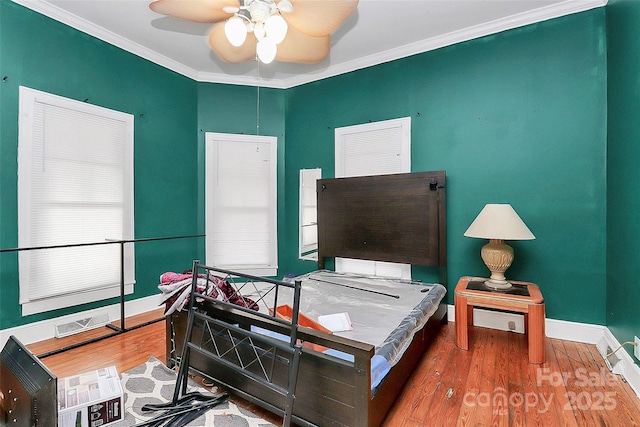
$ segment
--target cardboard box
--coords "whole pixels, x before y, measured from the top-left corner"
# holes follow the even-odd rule
[[[107,426],[123,419],[123,392],[119,376],[114,365],[106,368],[67,377],[58,380],[58,427],[96,427]]]

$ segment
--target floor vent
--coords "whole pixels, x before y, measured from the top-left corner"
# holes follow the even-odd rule
[[[98,314],[87,318],[75,320],[65,323],[55,325],[55,337],[60,338],[103,326],[109,322],[109,313],[104,313],[102,314]]]
[[[621,360],[617,355],[618,354],[613,354],[606,358],[605,360],[608,366],[612,373],[616,374],[620,374],[622,373],[621,368],[622,368],[622,364],[618,364],[622,361]],[[614,350],[609,347],[607,347],[607,354],[612,354],[610,353]]]
[[[597,348],[599,352],[602,356],[606,364],[610,371],[614,374],[622,374],[623,365],[620,358],[617,353],[612,354],[614,350],[607,344],[604,338],[597,343]]]

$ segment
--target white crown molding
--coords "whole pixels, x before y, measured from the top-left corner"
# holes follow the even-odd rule
[[[46,1],[34,0],[12,0],[13,2],[60,22],[87,34],[147,60],[168,69],[197,81],[198,72],[195,70],[143,46],[119,35],[102,27],[97,26],[89,21],[69,13],[62,9]]]
[[[203,72],[199,72],[195,80],[202,82],[226,84],[236,85],[253,86],[281,89],[286,89],[293,86],[287,85],[288,80],[278,79],[265,79],[261,77],[253,76],[239,76],[223,74]]]
[[[409,44],[401,47],[329,67],[321,72],[303,74],[288,78],[276,80],[257,80],[253,77],[201,72],[193,69],[136,43],[69,13],[47,2],[34,0],[12,0],[12,1],[113,45],[194,80],[204,82],[268,87],[285,89],[384,63],[462,42],[519,27],[571,14],[605,6],[609,0],[568,0],[529,12],[519,14],[429,39]]]
[[[516,28],[596,8],[605,6],[609,0],[567,0],[567,1],[524,13],[514,15],[457,31],[409,44],[380,53],[330,67],[321,73],[300,75],[286,80],[286,87],[291,87],[353,71],[388,62],[452,45]]]

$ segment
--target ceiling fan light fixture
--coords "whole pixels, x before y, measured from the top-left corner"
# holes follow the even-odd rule
[[[264,23],[260,22],[255,22],[254,25],[253,31],[255,36],[258,41],[262,40],[265,37],[266,33],[264,25]]]
[[[262,62],[269,63],[276,59],[282,62],[317,63],[327,58],[330,52],[330,36],[350,13],[357,7],[359,0],[151,0],[149,6],[155,13],[195,22],[213,24],[208,36],[209,46],[223,61],[236,64],[257,58]]]
[[[271,15],[272,11],[272,4],[275,8],[275,3],[272,2],[274,1],[255,0],[250,1],[252,2],[245,1],[245,4],[248,9],[251,20],[255,22],[263,22]]]
[[[275,59],[277,52],[277,46],[269,37],[265,37],[261,40],[259,40],[256,46],[256,52],[259,59],[262,63],[267,64],[271,63]]]
[[[277,3],[277,7],[280,12],[289,13],[293,11],[293,4],[288,0],[283,0]]]
[[[283,17],[278,14],[274,14],[267,19],[264,24],[264,29],[270,40],[276,45],[282,42],[287,34],[288,26],[286,22]]]
[[[245,23],[243,19],[237,15],[227,20],[224,27],[225,33],[228,40],[233,46],[238,47],[242,45],[245,41],[247,36],[247,28]]]

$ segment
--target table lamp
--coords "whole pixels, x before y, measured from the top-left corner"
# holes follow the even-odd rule
[[[505,240],[531,240],[536,238],[515,211],[510,204],[487,204],[478,215],[466,231],[463,236],[489,239],[489,243],[482,247],[481,256],[491,273],[490,279],[485,282],[486,287],[496,290],[508,290],[512,286],[506,279],[504,274],[511,264],[514,258],[514,250],[503,241]]]

